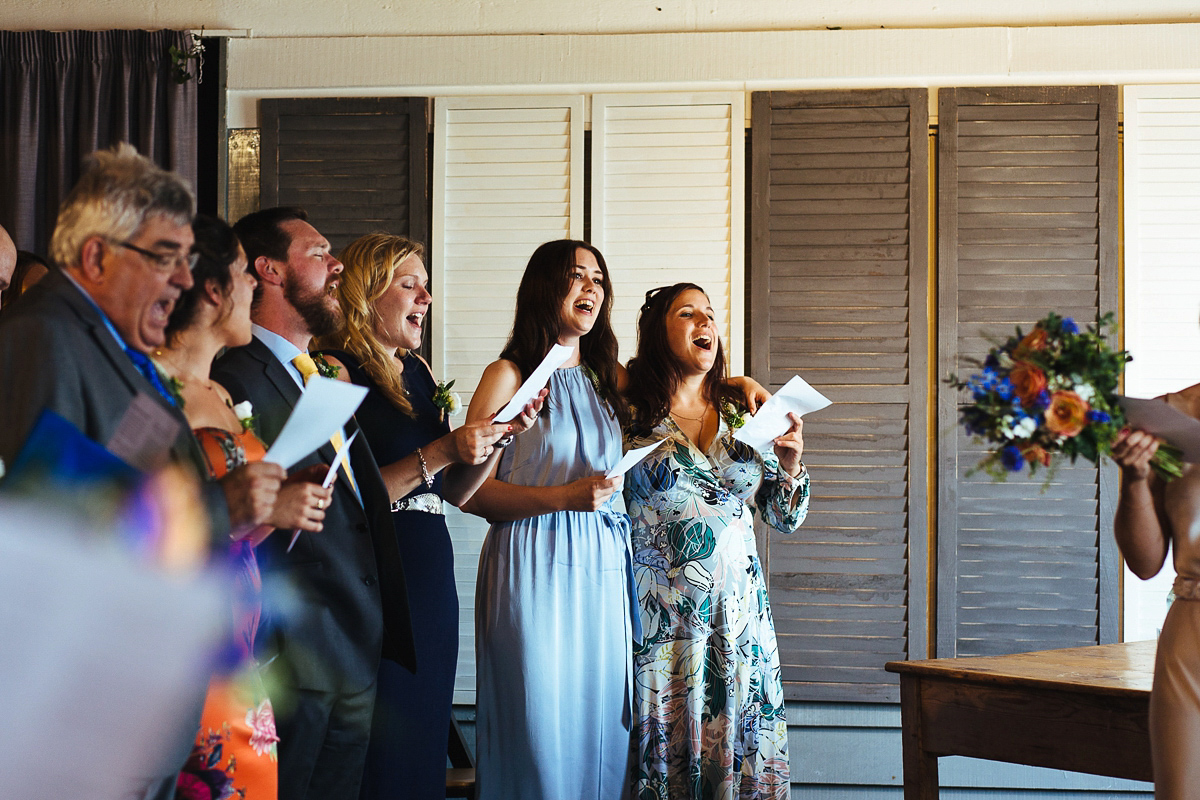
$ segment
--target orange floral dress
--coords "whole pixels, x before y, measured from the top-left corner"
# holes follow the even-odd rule
[[[254,657],[254,641],[261,613],[261,578],[254,549],[248,538],[233,542],[228,553],[236,587],[233,603],[235,638],[229,673],[216,676],[210,682],[199,730],[190,759],[178,777],[175,800],[225,800],[232,798],[275,800],[278,793],[276,729],[273,712]],[[211,476],[217,480],[238,466],[262,459],[267,449],[252,431],[233,433],[219,428],[201,428],[194,431],[203,448]]]

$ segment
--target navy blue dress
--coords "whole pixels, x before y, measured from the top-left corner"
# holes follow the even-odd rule
[[[408,596],[416,650],[416,674],[386,658],[381,661],[372,731],[360,795],[365,800],[445,797],[448,734],[459,641],[459,608],[454,576],[453,550],[444,515],[408,510],[391,513],[408,584]],[[403,382],[417,417],[409,417],[394,406],[350,353],[325,351],[345,364],[351,381],[370,390],[355,416],[380,467],[391,464],[448,433],[451,428],[431,399],[437,386],[427,367],[412,353],[403,358]],[[442,473],[437,474],[431,490],[421,482],[408,497],[426,493],[442,494]]]

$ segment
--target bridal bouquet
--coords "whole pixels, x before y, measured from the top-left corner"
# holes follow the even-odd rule
[[[982,365],[982,372],[963,380],[951,374],[948,384],[971,392],[972,401],[960,409],[960,420],[968,433],[993,446],[977,468],[1002,481],[1008,473],[1021,471],[1028,463],[1031,476],[1042,467],[1053,469],[1057,459],[1065,455],[1073,462],[1080,456],[1096,464],[1111,448],[1126,419],[1116,400],[1117,381],[1130,357],[1126,351],[1113,351],[1102,336],[1103,327],[1113,324],[1113,314],[1106,315],[1082,332],[1073,320],[1050,313],[1026,335],[1020,329],[1002,345],[992,348]],[[1151,463],[1157,473],[1167,481],[1182,474],[1180,451],[1163,443]]]

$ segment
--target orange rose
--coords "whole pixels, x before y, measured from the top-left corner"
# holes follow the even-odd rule
[[[1013,354],[1015,358],[1019,359],[1033,352],[1044,350],[1048,340],[1048,335],[1046,331],[1039,326],[1035,328],[1023,338],[1014,350]]]
[[[1012,369],[1009,376],[1010,380],[1017,395],[1021,400],[1023,404],[1028,406],[1047,386],[1046,376],[1040,368],[1025,362],[1018,362]]]
[[[1028,463],[1032,463],[1036,462],[1044,466],[1048,467],[1051,460],[1051,454],[1039,445],[1028,445],[1021,453]]]
[[[1086,416],[1090,408],[1089,404],[1073,391],[1060,390],[1052,393],[1049,406],[1045,413],[1045,426],[1050,432],[1066,437],[1072,437],[1078,434],[1086,424]]]

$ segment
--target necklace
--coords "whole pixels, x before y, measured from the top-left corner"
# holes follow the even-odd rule
[[[183,376],[180,371],[168,360],[164,357],[165,353],[162,349],[156,349],[153,353],[160,367],[160,371],[164,373],[180,392],[186,384],[199,385],[211,392],[216,391],[211,380],[202,376],[194,375]]]
[[[685,416],[674,411],[669,411],[670,415],[678,418],[690,421],[701,421],[705,419],[709,410],[709,404],[706,402],[703,413],[698,417],[691,417]]]

